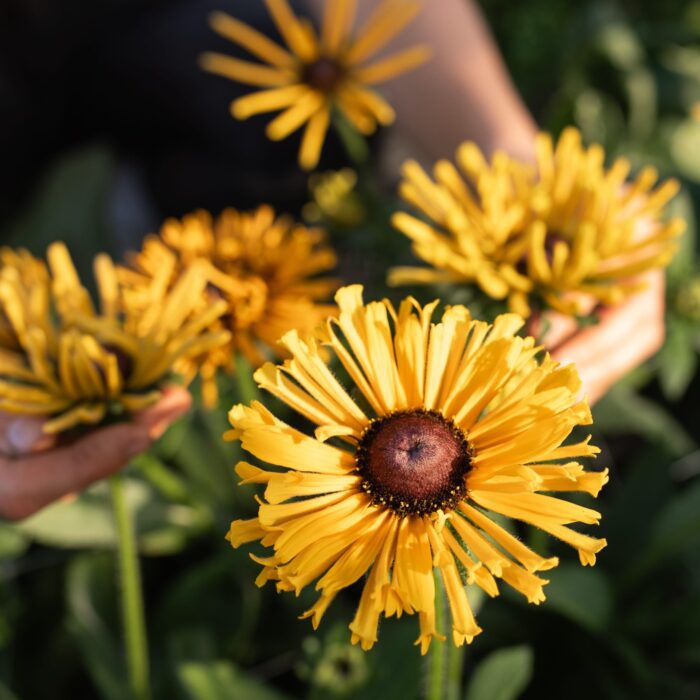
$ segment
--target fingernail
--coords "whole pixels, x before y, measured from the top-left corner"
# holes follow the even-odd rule
[[[45,436],[42,429],[42,425],[39,421],[23,418],[18,418],[9,425],[6,432],[7,440],[13,450],[20,454],[28,452]]]
[[[169,426],[171,422],[170,418],[160,420],[151,426],[149,430],[149,435],[152,440],[157,440],[162,436]]]

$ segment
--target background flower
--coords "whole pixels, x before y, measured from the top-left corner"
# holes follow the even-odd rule
[[[291,328],[310,329],[332,311],[332,306],[318,302],[326,299],[338,285],[332,278],[317,276],[336,266],[336,255],[326,243],[323,231],[295,223],[290,217],[276,215],[271,207],[264,205],[249,213],[227,208],[216,218],[203,211],[165,222],[158,236],[147,237],[140,253],[130,255],[131,267],[118,270],[120,277],[129,288],[128,297],[135,306],[146,309],[149,305],[148,290],[154,285],[171,287],[189,266],[196,262],[206,266],[208,283],[195,302],[205,309],[216,299],[225,301],[226,313],[213,321],[212,329],[226,329],[230,334],[230,343],[216,347],[198,357],[187,357],[179,366],[188,378],[198,372],[202,378],[204,401],[211,406],[217,402],[216,373],[219,368],[234,371],[236,353],[241,352],[254,367],[263,364],[268,353],[279,354],[278,339]]]
[[[238,82],[268,88],[236,99],[231,104],[231,114],[238,119],[245,119],[255,114],[283,110],[268,126],[266,133],[271,140],[283,139],[306,124],[299,153],[299,165],[305,169],[313,169],[317,165],[333,109],[338,109],[360,134],[372,134],[379,123],[385,125],[394,122],[394,110],[372,86],[390,79],[425,62],[429,55],[427,47],[417,46],[370,63],[366,62],[408,24],[418,12],[422,3],[411,0],[383,0],[354,38],[351,34],[355,5],[354,0],[328,0],[321,30],[318,35],[310,23],[295,16],[286,0],[265,0],[268,10],[287,47],[282,47],[240,21],[223,13],[213,13],[210,26],[217,32],[262,60],[263,64],[249,62],[221,54],[205,53],[201,58],[202,68]]]
[[[626,186],[630,163],[619,157],[610,168],[604,168],[605,152],[598,144],[584,149],[577,129],[565,128],[554,149],[550,137],[542,132],[536,139],[536,168],[497,152],[489,164],[474,143],[462,143],[456,157],[459,170],[446,159],[435,164],[433,181],[413,160],[404,164],[401,196],[428,218],[428,222],[403,212],[393,215],[394,225],[412,241],[414,253],[435,268],[395,268],[388,277],[391,284],[414,282],[441,282],[473,283],[494,299],[507,299],[511,309],[525,316],[529,315],[533,299],[542,299],[547,306],[567,314],[585,314],[581,294],[606,304],[615,304],[641,288],[633,276],[669,263],[676,248],[674,241],[685,228],[681,218],[662,223],[664,207],[680,188],[672,178],[653,190],[658,174],[654,167],[646,167]]]
[[[175,362],[185,355],[195,355],[228,340],[228,332],[201,333],[225,308],[225,303],[215,303],[201,313],[194,310],[196,301],[207,283],[203,266],[192,265],[171,291],[155,284],[148,289],[150,303],[148,312],[136,311],[125,302],[111,259],[104,254],[95,258],[95,273],[100,299],[99,311],[95,309],[87,289],[82,286],[66,247],[54,242],[47,251],[50,273],[42,262],[31,257],[26,251],[4,252],[0,278],[0,302],[3,312],[4,335],[13,341],[3,347],[0,357],[0,409],[14,413],[52,416],[43,426],[47,433],[61,432],[82,423],[95,424],[111,414],[138,410],[155,402],[160,396],[158,385],[169,376]]]

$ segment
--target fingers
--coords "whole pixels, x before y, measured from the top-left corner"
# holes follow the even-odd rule
[[[648,287],[619,306],[601,311],[599,325],[586,327],[552,352],[553,358],[565,364],[575,362],[583,383],[584,391],[588,396],[591,404],[603,396],[612,385],[632,369],[653,355],[663,343],[664,331],[664,275],[660,270],[647,275]]]
[[[579,323],[576,317],[549,310],[540,314],[530,325],[529,334],[533,335],[549,349],[555,348],[573,336],[579,330]],[[597,303],[594,297],[584,294],[570,294],[565,298],[577,300],[580,314],[587,315],[593,312]]]
[[[147,449],[153,441],[146,426],[136,424],[124,423],[96,430],[70,445],[19,459],[0,459],[0,516],[13,520],[25,518],[51,502],[67,494],[84,488],[96,481],[111,475],[120,469],[132,458]]]
[[[182,387],[173,385],[163,389],[161,397],[157,403],[145,409],[134,416],[133,421],[147,429],[148,433],[153,440],[159,438],[173,421],[187,412],[191,405],[191,395]]]
[[[173,386],[165,389],[161,398],[157,403],[134,416],[133,421],[94,430],[70,445],[15,459],[0,458],[0,516],[14,520],[25,518],[50,503],[70,493],[81,490],[93,483],[118,471],[135,456],[148,449],[175,419],[187,412],[192,402],[189,393],[181,387]],[[25,443],[36,434],[41,445],[41,420],[23,429],[27,431]],[[11,428],[13,422],[9,420],[6,434],[13,435]]]

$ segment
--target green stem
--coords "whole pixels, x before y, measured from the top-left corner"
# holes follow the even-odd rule
[[[250,363],[241,353],[236,353],[235,364],[236,379],[238,391],[238,400],[248,406],[253,400],[259,400],[260,396],[258,388],[253,377],[254,371]]]
[[[123,478],[122,474],[116,474],[109,479],[117,536],[118,559],[123,623],[124,641],[130,690],[135,700],[150,700],[148,654],[139,562],[134,530],[125,496]]]
[[[455,644],[447,643],[447,677],[445,700],[460,700],[462,693],[462,678],[466,652],[466,645],[457,647]]]
[[[358,132],[355,128],[339,110],[334,110],[332,117],[332,123],[350,159],[358,170],[362,170],[368,163],[370,154],[369,147],[367,142],[363,135]]]
[[[446,643],[433,639],[427,657],[427,681],[426,700],[445,700],[444,690],[446,683],[446,673],[447,669],[446,656]],[[435,584],[435,628],[440,631],[447,629],[446,608],[446,597],[443,583],[440,575],[436,572],[434,576]]]

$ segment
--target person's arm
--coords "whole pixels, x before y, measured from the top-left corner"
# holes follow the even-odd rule
[[[534,157],[534,139],[536,125],[515,89],[494,40],[477,4],[471,0],[426,0],[417,17],[393,39],[379,55],[389,55],[403,48],[423,44],[430,47],[432,58],[422,66],[382,85],[397,113],[396,128],[406,133],[427,158],[452,158],[458,145],[467,139],[476,141],[485,152],[502,149],[518,157],[530,160]],[[361,27],[379,0],[359,0],[356,27]],[[317,18],[322,16],[327,0],[307,0]]]
[[[181,387],[171,387],[165,390],[159,402],[134,416],[132,421],[95,429],[67,446],[54,446],[53,439],[41,432],[41,419],[0,413],[0,519],[17,520],[25,518],[57,499],[85,488],[91,484],[120,470],[131,458],[144,451],[164,432],[171,422],[186,412],[190,405],[190,395]]]

